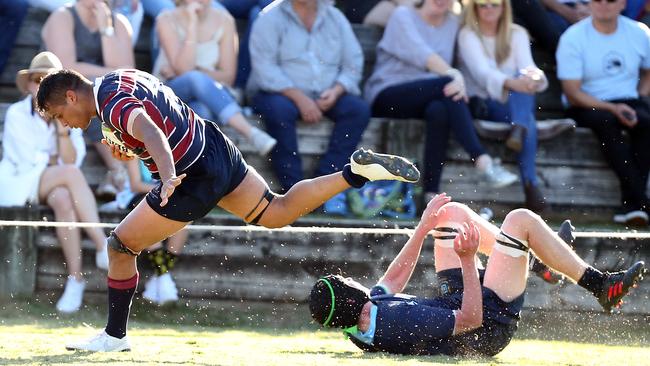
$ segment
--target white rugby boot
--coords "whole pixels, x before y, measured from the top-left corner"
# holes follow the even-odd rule
[[[103,330],[101,333],[87,340],[76,343],[72,343],[65,346],[67,350],[76,351],[105,352],[122,352],[131,350],[130,344],[127,337],[121,338],[116,338],[109,335]]]
[[[419,181],[420,173],[413,163],[402,157],[386,154],[381,154],[361,148],[353,153],[350,159],[351,167],[352,172],[356,174],[364,177],[371,181],[382,180],[395,180],[413,183]]]

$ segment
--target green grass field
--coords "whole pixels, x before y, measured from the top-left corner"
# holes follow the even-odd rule
[[[650,365],[650,327],[647,318],[635,317],[616,318],[594,315],[587,317],[569,313],[539,316],[531,313],[524,317],[519,334],[505,350],[494,358],[468,359],[441,357],[408,357],[383,354],[365,354],[343,338],[340,333],[332,331],[313,331],[317,328],[308,322],[304,307],[292,305],[263,306],[257,307],[241,303],[214,304],[210,306],[180,305],[169,308],[158,309],[135,302],[133,311],[134,319],[129,325],[133,352],[105,354],[75,353],[64,350],[64,343],[95,334],[95,329],[105,325],[102,306],[88,306],[77,315],[63,318],[53,313],[49,304],[22,301],[17,303],[0,304],[0,365],[34,365],[83,364],[122,365],[126,364],[149,365],[356,365],[398,365],[435,364],[490,365]],[[165,319],[165,324],[160,324],[159,319]]]

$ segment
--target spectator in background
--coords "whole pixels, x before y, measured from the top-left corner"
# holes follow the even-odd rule
[[[451,130],[473,161],[476,167],[493,187],[506,186],[516,181],[518,177],[506,170],[485,151],[477,136],[467,104],[463,77],[459,71],[450,66],[454,57],[455,41],[459,26],[459,19],[449,11],[453,0],[423,0],[415,7],[398,7],[389,20],[383,36],[377,47],[377,60],[374,71],[365,86],[365,97],[371,103],[373,115],[392,118],[424,118],[427,123],[426,129],[424,161],[424,177],[423,182],[427,200],[440,191],[439,186],[449,138]]]
[[[49,52],[42,52],[34,57],[28,69],[19,71],[16,78],[16,84],[21,92],[28,95],[23,100],[11,105],[6,113],[3,143],[3,158],[0,164],[0,206],[23,205],[27,203],[45,203],[54,210],[55,221],[72,222],[99,222],[95,199],[80,169],[86,151],[81,130],[69,128],[54,120],[44,121],[35,109],[34,99],[41,79],[50,71],[61,69],[61,63],[55,55]],[[58,227],[55,232],[63,251],[68,276],[63,294],[56,304],[57,310],[64,313],[76,312],[81,306],[85,283],[83,279],[81,253],[81,237],[79,228]],[[96,267],[105,270],[109,267],[105,233],[99,227],[84,229],[96,246]]]
[[[562,37],[557,51],[558,77],[562,82],[563,90],[570,106],[568,113],[581,126],[592,129],[600,141],[603,153],[619,179],[621,190],[622,213],[614,217],[614,221],[631,225],[647,226],[650,204],[646,191],[650,161],[650,150],[647,145],[650,140],[650,106],[639,97],[650,95],[650,31],[647,26],[619,15],[626,4],[625,0],[614,1],[594,1],[590,3],[592,17],[577,23],[568,29]]]
[[[261,155],[267,155],[275,145],[277,141],[262,130],[251,125],[244,117],[241,109],[229,91],[235,79],[236,69],[236,49],[237,37],[234,19],[225,10],[212,8],[206,1],[196,0],[179,1],[179,7],[173,10],[164,12],[157,18],[157,30],[162,48],[154,65],[153,74],[165,81],[167,85],[201,117],[217,121],[222,125],[229,125],[247,138]]]
[[[284,192],[303,178],[301,161],[298,149],[296,123],[299,118],[309,124],[319,123],[324,115],[335,122],[327,152],[320,159],[316,175],[329,174],[341,170],[356,147],[369,121],[370,112],[367,104],[358,95],[363,62],[361,47],[344,15],[327,0],[278,0],[264,10],[255,22],[251,35],[250,44],[252,71],[248,86],[252,96],[252,107],[264,117],[268,132],[279,141],[272,153],[272,165]],[[340,196],[334,198],[329,202],[340,202]]]
[[[237,19],[243,19],[247,20],[247,24],[245,33],[239,37],[238,67],[236,79],[234,85],[239,88],[245,88],[251,69],[251,64],[249,48],[249,39],[253,23],[263,8],[270,4],[274,0],[220,0],[222,5]]]
[[[535,94],[546,89],[548,84],[545,74],[535,64],[532,58],[528,35],[524,28],[512,23],[510,0],[469,0],[466,6],[463,25],[458,38],[458,46],[461,69],[466,78],[468,95],[475,99],[475,103],[483,107],[472,110],[483,110],[484,115],[474,117],[512,124],[512,129],[506,141],[507,146],[518,153],[519,166],[526,199],[526,207],[537,212],[543,211],[546,205],[545,200],[538,186],[535,159],[537,148],[537,132],[535,116]]]
[[[0,1],[0,73],[2,73],[10,55],[12,50],[21,25],[27,13],[28,7],[28,3],[24,0],[18,0],[8,1]]]
[[[135,68],[131,32],[131,27],[127,19],[121,14],[113,12],[103,0],[79,0],[73,5],[71,4],[56,11],[49,16],[41,31],[41,36],[47,49],[57,55],[61,60],[65,68],[74,69],[92,80],[118,68]],[[112,159],[110,149],[105,145],[101,144],[102,135],[101,130],[101,122],[95,118],[85,133],[86,139],[93,144],[100,155],[104,163],[109,169],[96,191],[97,196],[105,198],[113,197],[121,188],[127,177],[122,163]]]

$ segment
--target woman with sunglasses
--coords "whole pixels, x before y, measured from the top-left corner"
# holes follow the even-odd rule
[[[483,115],[475,117],[512,124],[512,130],[506,142],[507,146],[518,153],[519,166],[526,199],[526,207],[539,213],[546,208],[545,200],[537,184],[535,158],[537,147],[536,121],[534,116],[535,102],[535,94],[546,89],[548,83],[545,75],[535,64],[532,58],[528,35],[524,29],[512,22],[510,0],[468,0],[466,4],[463,25],[458,38],[458,46],[461,69],[466,79],[468,95],[472,98],[471,104],[478,106],[472,111],[480,111]]]
[[[429,198],[438,192],[450,133],[454,132],[455,137],[474,162],[477,169],[492,187],[504,187],[517,181],[516,175],[506,170],[484,150],[477,136],[467,104],[463,77],[459,71],[450,66],[454,58],[455,40],[459,27],[458,17],[450,12],[452,0],[423,0],[414,7],[400,6],[392,14],[377,49],[377,60],[373,73],[365,85],[365,97],[371,105],[373,116],[393,118],[423,118],[426,123],[424,166],[424,184],[425,197]]]

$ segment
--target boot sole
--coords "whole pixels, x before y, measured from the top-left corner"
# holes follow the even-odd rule
[[[392,175],[396,177],[400,177],[404,181],[414,183],[418,181],[420,176],[420,172],[415,167],[412,163],[403,158],[394,155],[380,154],[365,150],[357,150],[352,156],[353,161],[360,165],[367,166],[375,164],[382,167]]]

